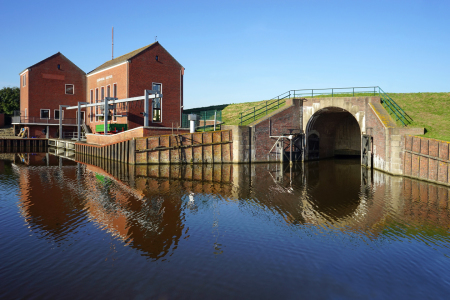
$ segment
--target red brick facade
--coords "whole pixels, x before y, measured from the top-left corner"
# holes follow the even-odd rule
[[[40,118],[41,109],[50,109],[50,119],[55,119],[55,110],[59,110],[59,105],[77,105],[78,102],[85,101],[86,97],[85,73],[63,55],[58,53],[30,67],[20,75],[20,108],[22,116]],[[75,111],[64,111],[64,119],[77,117]],[[74,94],[66,94],[66,85],[71,84],[74,86]],[[26,76],[25,87],[23,77]]]
[[[183,82],[184,68],[157,42],[156,42],[128,59],[117,58],[117,62],[102,68],[94,70],[87,75],[87,102],[91,102],[91,91],[93,96],[93,100],[95,103],[98,89],[98,100],[102,100],[102,87],[104,90],[104,96],[108,96],[108,86],[110,86],[110,96],[113,97],[114,85],[117,87],[117,98],[121,99],[133,97],[143,96],[146,89],[153,89],[153,84],[161,84],[163,97],[161,100],[161,122],[155,122],[150,118],[149,126],[156,127],[178,127],[181,123],[181,107],[183,104]],[[143,126],[144,120],[143,114],[144,108],[144,101],[135,101],[129,103],[126,107],[122,104],[118,104],[117,111],[126,113],[127,117],[112,118],[111,123],[127,124],[129,129],[131,129]],[[95,118],[95,110],[94,108],[88,123],[94,133],[96,125],[104,124],[102,120]],[[90,109],[88,114],[91,115]]]
[[[162,84],[162,90],[163,98],[161,104],[161,122],[151,122],[148,126],[173,127],[178,127],[181,123],[181,106],[183,106],[183,101],[182,97],[183,93],[183,77],[184,69],[162,46],[157,43],[155,45],[145,50],[129,62],[129,97],[142,96],[145,89],[151,89],[153,83],[158,83]],[[143,116],[140,114],[143,110],[143,101],[140,101],[140,106],[135,106],[129,110],[129,129],[143,125]],[[158,55],[158,60],[155,59]]]
[[[150,118],[149,127],[179,127],[181,123],[181,107],[183,103],[183,82],[184,68],[157,42],[107,62],[86,75],[83,71],[60,53],[54,55],[28,68],[20,74],[21,104],[21,126],[29,126],[29,137],[35,137],[42,136],[42,130],[47,127],[48,120],[41,120],[41,109],[48,109],[51,122],[55,128],[58,122],[55,118],[55,110],[59,110],[59,105],[65,105],[76,106],[78,102],[85,102],[94,103],[102,100],[106,97],[116,97],[120,99],[143,96],[145,90],[153,89],[153,84],[159,84],[163,95],[161,102],[161,122],[155,122]],[[143,113],[144,109],[144,101],[139,100],[123,104],[116,104],[116,117],[111,117],[110,124],[127,124],[128,129],[136,128],[144,125]],[[85,111],[84,120],[95,134],[96,125],[104,125],[102,118],[95,115],[100,110],[94,107],[81,110]],[[76,110],[64,110],[64,120],[73,119],[71,123],[75,125]],[[74,86],[74,94],[66,94],[66,88],[68,84]],[[49,129],[50,137],[56,137],[57,128]],[[152,106],[150,99],[150,111]]]

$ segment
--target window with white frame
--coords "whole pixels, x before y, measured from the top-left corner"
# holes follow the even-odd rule
[[[99,92],[98,88],[96,88],[95,95],[95,102],[98,103],[99,97]],[[100,121],[99,120],[98,116],[99,110],[98,106],[95,106],[96,118],[96,122]]]
[[[55,120],[59,120],[60,116],[60,111],[58,110],[54,110],[54,118]]]
[[[72,84],[66,84],[65,87],[65,94],[68,94],[73,95],[74,93],[74,85]]]
[[[24,74],[22,78],[23,80],[22,84],[24,88],[26,85],[26,74]]]
[[[25,119],[27,116],[27,108],[25,108]]]
[[[162,118],[161,117],[161,106],[162,98],[154,98],[152,102],[152,110],[153,122],[161,122]],[[158,83],[153,83],[153,85],[152,89],[160,92],[161,94],[162,92],[162,84]]]
[[[90,107],[90,122],[93,122],[93,109],[94,108]],[[93,101],[93,91],[91,88],[90,93],[90,102],[92,105]]]
[[[110,95],[111,88],[109,84],[107,87],[107,97],[110,97],[111,93]]]
[[[50,110],[48,109],[40,109],[40,118],[43,119],[50,119]]]

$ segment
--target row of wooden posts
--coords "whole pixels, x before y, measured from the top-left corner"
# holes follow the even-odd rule
[[[134,164],[135,162],[135,140],[131,139],[133,140],[129,140],[113,144],[100,146],[101,145],[91,145],[79,143],[75,143],[75,151],[76,153],[89,155],[94,157],[98,157],[115,161]]]

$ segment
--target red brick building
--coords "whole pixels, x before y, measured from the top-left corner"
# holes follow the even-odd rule
[[[12,122],[16,128],[28,128],[28,137],[56,137],[58,133],[59,118],[62,117],[64,126],[63,131],[74,131],[76,123],[76,111],[65,111],[62,115],[59,110],[59,105],[77,105],[77,103],[86,99],[86,86],[85,73],[62,54],[59,52],[25,69],[20,75],[20,116],[13,117]]]
[[[59,110],[59,105],[75,105],[79,102],[99,103],[103,101],[105,97],[115,97],[120,99],[143,96],[146,89],[160,90],[163,97],[159,99],[153,99],[151,105],[150,127],[180,127],[183,102],[183,86],[184,68],[157,42],[156,42],[108,61],[86,74],[62,55],[58,53],[28,68],[20,74],[21,82],[21,114],[19,123],[17,117],[13,120],[13,124],[30,127],[30,136],[37,136],[48,125],[44,122],[51,120],[57,125],[58,121],[55,110]],[[124,104],[118,104],[109,114],[107,123],[126,125],[127,130],[143,126],[144,120],[143,114],[144,108],[144,101],[134,101]],[[96,125],[103,125],[103,115],[100,108],[89,107],[82,116],[82,120],[89,126],[92,132],[96,133]],[[63,124],[69,117],[74,119],[72,124],[76,124],[76,110],[65,110]],[[56,137],[56,127],[49,130],[49,137]],[[72,89],[72,94],[68,94]]]
[[[181,123],[181,108],[183,104],[183,83],[184,69],[159,43],[156,42],[106,62],[87,74],[87,90],[88,98],[87,102],[92,103],[99,101],[109,96],[121,99],[142,96],[145,89],[158,89],[163,94],[163,98],[152,102],[152,115],[149,126],[160,127],[178,127]],[[115,114],[123,117],[116,117],[112,114],[110,123],[126,124],[129,130],[143,125],[143,118],[144,104],[142,100],[127,104],[117,105]],[[95,125],[104,124],[100,117],[96,117],[97,109],[93,108],[88,111],[89,119],[87,123],[95,133]]]

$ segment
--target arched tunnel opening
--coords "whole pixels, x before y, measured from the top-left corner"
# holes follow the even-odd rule
[[[308,122],[306,129],[307,138],[306,143],[306,152],[307,160],[312,160],[335,157],[340,158],[359,157],[361,154],[361,129],[355,117],[349,112],[343,109],[335,107],[330,107],[319,110],[315,113]]]

